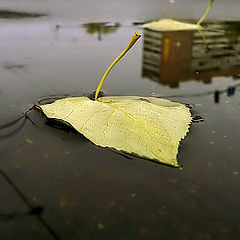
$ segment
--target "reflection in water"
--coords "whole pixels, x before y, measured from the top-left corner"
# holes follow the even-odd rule
[[[206,83],[210,83],[213,77],[219,76],[223,76],[227,77],[231,76],[235,79],[239,79],[240,67],[240,44],[239,23],[233,22],[235,23],[208,23],[204,32],[208,45],[208,52],[204,45],[204,41],[198,31],[184,31],[160,32],[144,29],[144,42],[143,49],[142,72],[142,76],[169,86],[173,88],[177,88],[180,82],[194,79]],[[211,28],[215,30],[207,30]]]
[[[101,41],[102,39],[102,35],[104,35],[108,34],[115,33],[121,25],[120,23],[116,23],[109,25],[111,24],[105,23],[86,23],[88,24],[83,24],[83,26],[86,30],[86,32],[90,34],[94,34],[97,33],[98,35],[98,40]]]
[[[214,101],[215,103],[219,103],[220,93],[217,89],[214,93]]]
[[[233,87],[229,87],[227,90],[227,96],[230,97],[228,96],[233,96],[235,93],[235,89],[237,88]]]
[[[28,65],[24,64],[10,64],[12,63],[3,65],[3,69],[4,68],[8,70],[21,69],[23,69]]]
[[[39,13],[20,12],[16,11],[4,10],[0,10],[0,20],[1,18],[4,19],[15,19],[30,18],[34,18],[47,16],[47,14]]]

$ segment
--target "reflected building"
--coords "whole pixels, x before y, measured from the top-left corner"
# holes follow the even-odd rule
[[[235,79],[239,79],[240,69],[240,36],[239,31],[233,31],[229,28],[230,24],[208,24],[206,29],[215,29],[213,30],[203,31],[208,45],[207,49],[203,38],[200,32],[196,31],[175,31],[159,32],[147,29],[144,29],[143,57],[142,62],[142,76],[169,86],[173,88],[177,88],[180,82],[194,79],[206,83],[210,83],[213,77],[219,76],[223,76],[227,77],[231,76]]]
[[[87,33],[92,35],[93,34],[97,34],[99,42],[100,41],[102,40],[102,36],[108,34],[114,33],[118,30],[121,25],[120,23],[112,23],[112,24],[105,22],[96,23],[92,22],[93,23],[89,23],[83,24],[83,26],[86,30]]]

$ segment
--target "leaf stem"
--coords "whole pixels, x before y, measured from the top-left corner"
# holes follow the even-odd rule
[[[203,40],[205,47],[206,52],[208,49],[208,43],[204,33],[202,32],[201,27],[202,26],[198,25],[198,30]]]
[[[99,99],[98,98],[99,93],[102,87],[104,81],[107,76],[116,63],[123,57],[136,42],[141,36],[142,35],[139,35],[136,31],[134,35],[133,35],[131,40],[128,45],[125,49],[112,63],[106,71],[103,76],[99,84],[95,93],[95,100]]]
[[[210,0],[210,2],[207,9],[206,10],[204,14],[201,18],[197,23],[197,25],[200,25],[206,17],[211,8],[212,4],[213,4],[214,0]]]

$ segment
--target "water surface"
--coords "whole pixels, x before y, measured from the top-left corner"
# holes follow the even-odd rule
[[[205,34],[208,44],[208,51],[199,32],[176,32],[160,33],[142,29],[137,18],[127,23],[112,19],[111,23],[97,22],[89,17],[89,20],[78,24],[53,24],[45,20],[5,20],[0,23],[0,84],[1,127],[0,132],[0,229],[2,239],[172,239],[238,239],[240,235],[239,188],[240,165],[239,160],[239,145],[240,117],[239,108],[240,64],[239,57],[240,47],[239,22],[210,20],[205,23]],[[66,128],[57,128],[47,122],[45,118],[38,111],[32,110],[27,115],[30,119],[21,119],[11,124],[35,103],[42,99],[52,96],[47,102],[59,97],[90,94],[94,91],[105,69],[127,44],[131,36],[136,30],[142,34],[142,38],[110,74],[104,85],[103,92],[107,95],[131,95],[164,97],[171,100],[187,103],[192,107],[192,113],[197,121],[191,125],[190,132],[182,142],[179,150],[178,161],[183,166],[180,170],[135,157],[128,158],[113,151],[97,147],[81,135]],[[145,15],[146,20],[150,20],[149,15]]]

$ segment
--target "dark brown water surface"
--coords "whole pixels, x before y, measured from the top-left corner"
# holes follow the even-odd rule
[[[6,21],[1,23],[0,42],[0,104],[1,108],[0,123],[0,209],[0,235],[2,240],[15,239],[119,239],[238,239],[240,235],[240,151],[239,147],[240,119],[240,22],[206,22],[204,31],[208,44],[208,51],[199,32],[174,32],[160,33],[142,29],[140,25],[115,23],[92,23],[71,27],[57,25],[53,28],[45,22],[40,23]],[[30,119],[14,121],[40,99],[53,95],[53,99],[65,95],[87,95],[94,91],[105,69],[127,44],[131,36],[137,30],[144,36],[111,73],[105,83],[103,90],[106,95],[129,95],[162,97],[191,105],[195,119],[186,138],[182,141],[177,159],[183,167],[180,170],[135,157],[127,158],[115,152],[94,145],[81,135],[66,129],[60,129],[46,124],[46,120],[38,111],[32,110],[27,115]]]

